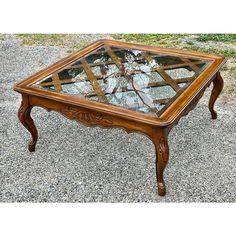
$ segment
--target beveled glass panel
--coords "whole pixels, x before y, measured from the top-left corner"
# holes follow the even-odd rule
[[[161,53],[157,53],[152,51],[145,51],[133,49],[106,46],[97,49],[60,70],[33,85],[40,89],[51,91],[58,93],[63,93],[72,96],[76,96],[80,99],[85,99],[96,102],[104,103],[148,114],[154,116],[158,116],[187,88],[207,67],[211,61],[202,60],[195,58],[169,55]]]

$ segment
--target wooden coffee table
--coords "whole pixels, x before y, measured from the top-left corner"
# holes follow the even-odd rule
[[[74,120],[89,126],[97,126],[108,128],[118,127],[123,128],[128,132],[138,132],[144,134],[154,142],[156,153],[156,175],[159,195],[164,196],[166,191],[163,174],[169,158],[168,135],[173,126],[177,124],[180,118],[194,108],[208,86],[213,80],[213,88],[209,103],[209,109],[214,120],[218,117],[214,109],[215,102],[223,87],[223,81],[219,72],[225,61],[224,57],[199,53],[134,44],[105,39],[100,40],[77,52],[42,70],[30,77],[15,85],[14,90],[22,94],[22,102],[18,114],[20,121],[32,135],[32,139],[28,147],[31,152],[35,151],[35,147],[38,137],[38,132],[30,115],[31,109],[35,106],[42,107],[49,111],[51,110],[59,112],[69,119]]]

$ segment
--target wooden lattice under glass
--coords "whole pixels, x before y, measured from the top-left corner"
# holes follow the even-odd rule
[[[167,54],[141,50],[108,46],[101,46],[86,56],[67,66],[61,70],[54,73],[32,85],[38,88],[71,95],[79,98],[108,104],[125,108],[139,112],[147,113],[153,116],[159,116],[198,76],[209,64],[210,60],[197,59],[193,57],[173,56]]]

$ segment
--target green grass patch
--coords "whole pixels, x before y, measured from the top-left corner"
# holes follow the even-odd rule
[[[23,44],[30,45],[51,45],[49,46],[59,45],[59,46],[63,44],[63,40],[66,35],[64,34],[17,34],[16,37],[20,39]]]
[[[186,41],[186,46],[183,46],[183,44],[181,44],[181,39],[187,36],[186,34],[116,34],[111,36],[113,36],[113,38],[123,40],[130,42],[134,42],[141,43],[149,45],[154,45],[166,47],[173,47],[180,48],[184,47],[184,49],[213,54],[222,55],[229,58],[229,57],[236,58],[236,52],[232,49],[210,48],[206,48],[195,45],[194,46],[194,42],[190,41]],[[224,36],[223,42],[227,41],[228,42],[233,40],[234,36],[236,41],[236,34],[232,35],[228,34],[223,35],[223,34],[218,37],[218,40]],[[204,38],[207,42],[206,37],[208,37],[208,39],[213,38],[214,38],[218,35],[215,34],[201,34],[197,40],[199,40],[200,37]]]
[[[19,39],[22,44],[27,45],[31,45],[50,46],[58,46],[66,48],[68,48],[68,53],[70,53],[83,47],[87,45],[89,43],[85,40],[79,39],[75,36],[77,35],[69,34],[19,34],[15,36]]]
[[[179,44],[180,43],[180,39],[184,37],[186,35],[182,34],[115,34],[111,36],[115,39],[117,39],[124,40],[128,42],[133,42],[142,43],[148,45],[158,45],[169,46],[173,47]]]
[[[205,48],[194,45],[190,46],[185,46],[184,49],[195,51],[212,54],[222,55],[228,58],[233,57],[231,58],[236,58],[236,52],[232,49],[228,49],[212,48]]]
[[[197,39],[199,41],[205,42],[210,41],[225,42],[229,42],[233,43],[236,42],[236,34],[200,34]]]

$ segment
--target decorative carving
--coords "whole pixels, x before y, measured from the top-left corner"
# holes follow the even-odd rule
[[[110,126],[114,123],[109,119],[105,118],[101,113],[93,112],[88,112],[71,107],[67,107],[69,108],[63,109],[60,112],[64,115],[70,119],[74,119],[79,121],[85,124],[90,125],[96,125],[105,126]]]
[[[35,151],[35,146],[37,142],[38,136],[37,130],[31,117],[30,114],[32,108],[28,103],[27,98],[23,98],[21,105],[18,111],[18,115],[19,119],[26,129],[31,133],[32,139],[29,143],[28,148],[29,151],[31,152]]]
[[[157,145],[158,153],[159,157],[158,155],[158,159],[160,158],[165,164],[168,160],[168,158],[166,154],[165,156],[166,150],[165,145],[165,141],[163,137],[162,137]]]
[[[101,128],[117,128],[122,129],[128,133],[138,133],[143,135],[150,139],[152,142],[152,136],[148,130],[149,129],[143,129],[142,126],[137,125],[132,127],[128,126],[127,127],[127,122],[125,123],[126,125],[122,125],[120,121],[115,123],[111,120],[106,118],[101,114],[96,112],[97,116],[94,115],[94,112],[89,112],[81,111],[80,109],[80,120],[76,115],[76,114],[80,108],[77,109],[66,106],[66,108],[60,109],[52,108],[47,107],[42,104],[36,104],[33,106],[37,106],[43,108],[49,112],[52,111],[57,112],[62,115],[69,119],[76,120],[88,126],[98,126]],[[96,122],[96,123],[91,121],[91,116],[93,116],[93,121],[95,120],[100,121],[100,123]],[[90,116],[88,119],[87,115],[84,115],[84,118],[82,114],[90,114]]]
[[[169,149],[168,145],[167,136],[164,135],[159,138],[157,138],[153,140],[156,148],[156,174],[158,189],[158,193],[160,196],[164,196],[166,194],[166,190],[165,185],[163,174],[166,166],[168,162],[169,156]]]

